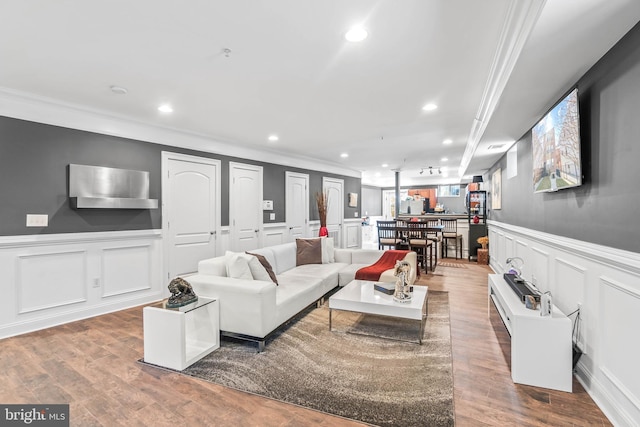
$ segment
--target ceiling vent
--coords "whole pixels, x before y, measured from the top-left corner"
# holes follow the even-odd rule
[[[493,145],[489,145],[487,149],[490,150],[500,149],[501,148],[505,146],[505,144],[491,144]]]

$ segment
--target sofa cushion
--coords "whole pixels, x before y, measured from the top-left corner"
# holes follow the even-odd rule
[[[254,279],[258,280],[270,280],[278,285],[277,277],[271,265],[265,256],[256,253],[246,252],[246,254],[253,256],[260,264],[267,276],[267,278],[265,279],[263,275],[259,272],[260,277],[256,277],[256,274],[252,268],[252,272]],[[253,263],[249,263],[250,269]]]
[[[225,256],[219,256],[217,257],[203,260],[198,263],[198,273],[224,277],[226,277],[227,273],[227,269],[226,265],[227,257]]]
[[[296,267],[296,245],[294,241],[289,243],[286,243],[269,247],[269,248],[275,261],[275,264],[267,257],[271,264],[274,268],[277,275]],[[253,251],[257,253],[262,253],[257,251]]]
[[[307,264],[322,264],[322,244],[320,238],[316,239],[296,239],[296,245],[297,249],[296,254],[296,266],[299,266]]]
[[[298,281],[303,282],[316,281],[319,279],[322,283],[323,292],[325,293],[334,288],[339,284],[338,279],[338,275],[341,270],[347,266],[347,264],[339,263],[331,263],[329,264],[308,264],[299,266],[280,275],[281,280],[287,279],[288,281],[295,277]]]
[[[254,279],[249,266],[249,261],[241,254],[233,254],[227,257],[226,265],[227,269],[227,277],[241,279],[250,280]]]
[[[355,278],[356,273],[359,269],[367,266],[367,264],[348,264],[339,271],[338,278],[339,286],[345,286]]]
[[[272,268],[275,273],[277,274],[278,269],[277,268],[277,264],[275,256],[273,252],[270,247],[263,247],[265,248],[255,249],[251,250],[251,254],[256,255],[260,255],[264,257]]]
[[[353,250],[351,249],[346,249],[336,248],[334,252],[334,257],[335,262],[350,264],[352,263],[352,254]]]
[[[376,250],[369,250],[363,249],[361,250],[354,250],[352,253],[352,257],[351,262],[354,264],[365,264],[370,265],[375,263],[382,255],[384,251]]]

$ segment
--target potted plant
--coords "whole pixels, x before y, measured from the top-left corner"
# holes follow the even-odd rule
[[[315,195],[319,216],[320,224],[319,237],[328,236],[328,230],[326,226],[326,222],[328,205],[328,195],[325,190],[322,192],[317,192]]]
[[[489,241],[488,236],[482,236],[477,239],[477,243],[481,245],[482,247],[482,249],[487,249],[487,248]]]

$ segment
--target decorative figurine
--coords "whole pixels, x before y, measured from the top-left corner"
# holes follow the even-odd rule
[[[400,260],[396,262],[394,275],[399,278],[396,280],[395,291],[393,297],[394,301],[403,303],[407,303],[411,302],[413,291],[413,287],[408,284],[407,280],[410,274],[411,269],[411,265],[408,261]]]
[[[191,285],[185,280],[179,277],[172,280],[168,286],[168,288],[172,295],[168,299],[167,304],[167,308],[177,308],[194,302],[198,300],[197,296],[194,292]]]

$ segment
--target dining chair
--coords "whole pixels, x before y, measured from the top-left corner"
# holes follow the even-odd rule
[[[377,221],[378,237],[378,242],[379,244],[378,249],[384,249],[385,246],[391,249],[395,249],[396,245],[401,241],[397,235],[396,224],[396,220],[386,221],[381,221]]]
[[[463,246],[462,239],[462,234],[458,233],[457,226],[457,219],[447,219],[441,218],[440,221],[443,227],[442,234],[442,257],[447,257],[449,242],[453,240],[455,248],[455,258],[458,259],[458,249],[459,247],[460,258],[462,258],[462,252]]]
[[[434,245],[433,241],[429,239],[428,232],[428,224],[425,222],[409,222],[406,227],[410,250],[416,252],[419,264],[421,264],[423,269],[427,272],[427,260],[429,265],[429,269],[433,272],[434,266],[433,262],[434,256]]]
[[[433,242],[434,246],[434,260],[435,258],[434,269],[437,265],[438,255],[438,249],[441,245],[442,239],[442,231],[432,231],[441,225],[439,219],[429,219],[427,222],[429,230],[427,234],[429,240]]]

